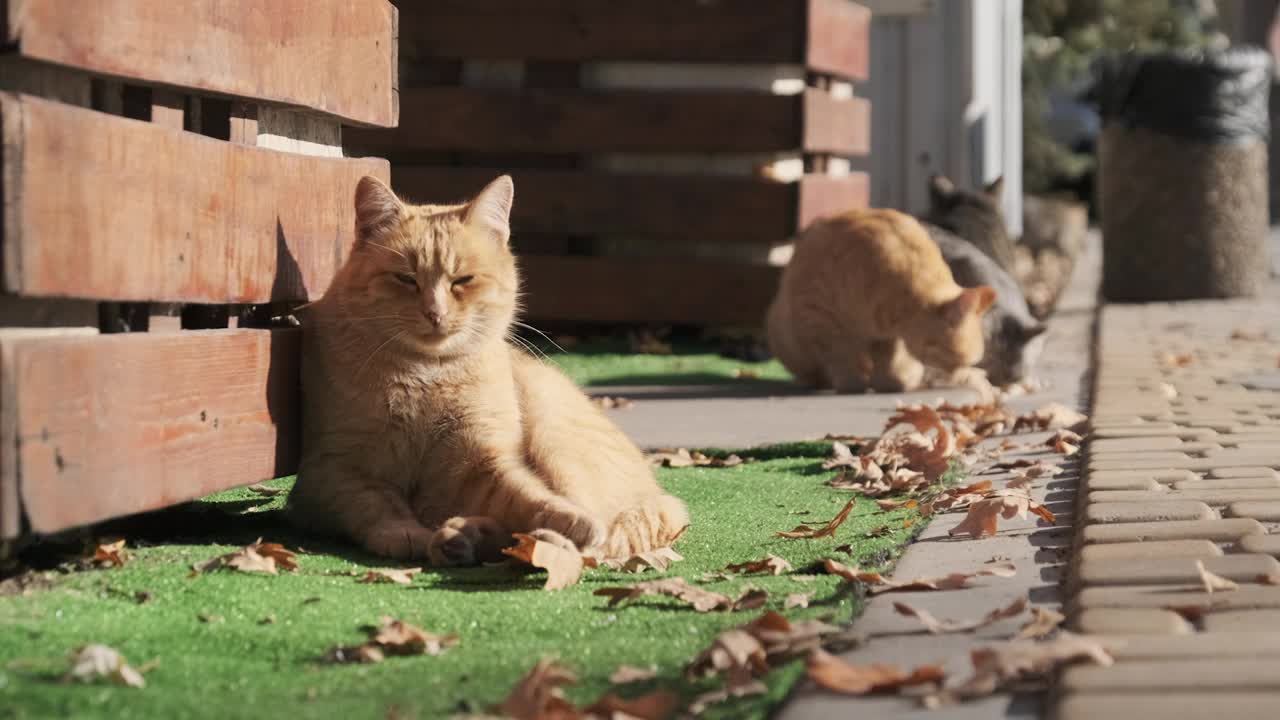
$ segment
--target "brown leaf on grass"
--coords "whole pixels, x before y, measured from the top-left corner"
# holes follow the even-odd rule
[[[584,563],[582,555],[577,551],[521,533],[514,533],[513,537],[518,541],[515,546],[501,549],[503,553],[524,564],[547,570],[548,576],[543,590],[556,590],[576,584],[579,580],[583,571]]]
[[[247,486],[248,490],[258,495],[266,497],[274,497],[288,492],[284,489],[270,487],[260,483]]]
[[[369,570],[357,582],[362,583],[384,583],[388,582],[407,585],[412,583],[414,575],[422,572],[422,567],[412,568],[377,568]]]
[[[1230,591],[1238,589],[1239,585],[1235,582],[1212,573],[1205,568],[1203,561],[1197,560],[1195,565],[1206,593],[1213,593],[1219,591]]]
[[[964,520],[948,532],[951,536],[968,534],[976,539],[997,533],[999,518],[1010,519],[1016,517],[1026,518],[1028,512],[1034,513],[1042,520],[1049,523],[1056,522],[1056,516],[1045,507],[1034,502],[1025,490],[1013,489],[991,491],[983,499],[971,504]]]
[[[879,538],[891,535],[893,531],[888,525],[880,525],[865,532],[864,536],[868,538]]]
[[[1088,420],[1087,416],[1059,403],[1050,403],[1030,413],[1019,416],[1015,421],[1011,432],[1015,433],[1025,430],[1039,431],[1063,428],[1080,430],[1086,425]]]
[[[744,591],[738,599],[734,601],[733,610],[737,611],[758,609],[764,606],[768,600],[769,594],[767,590],[751,588]]]
[[[655,690],[640,696],[626,699],[608,692],[591,705],[582,710],[582,717],[604,720],[666,720],[676,708],[679,698],[675,693],[668,690]]]
[[[412,655],[439,655],[445,649],[458,644],[459,638],[454,635],[439,636],[408,623],[389,617],[382,617],[379,626],[370,629],[370,641],[389,655],[405,656]]]
[[[934,578],[922,578],[903,582],[891,581],[878,572],[863,571],[831,559],[826,559],[823,564],[828,573],[837,575],[849,581],[857,581],[869,586],[872,594],[887,592],[942,590],[950,590],[966,587],[972,578],[982,576],[1011,577],[1016,574],[1016,568],[1010,563],[1001,563],[989,564],[969,573],[958,572]]]
[[[1184,353],[1176,354],[1168,352],[1161,352],[1157,359],[1159,363],[1162,367],[1167,369],[1178,368],[1184,368],[1194,363],[1195,359],[1192,353]]]
[[[610,683],[617,685],[646,681],[657,677],[657,666],[651,666],[648,668],[639,668],[628,665],[620,665],[609,677]]]
[[[297,569],[296,554],[277,543],[263,543],[260,537],[257,541],[237,551],[213,558],[193,565],[193,575],[226,567],[244,572],[257,572],[276,575],[278,567],[290,572]]]
[[[881,510],[888,511],[899,509],[910,509],[918,507],[919,501],[915,499],[908,499],[904,500],[877,500],[877,505]]]
[[[589,399],[591,403],[602,409],[608,410],[613,409],[630,409],[634,404],[634,400],[625,397],[603,396],[590,396]]]
[[[754,680],[750,680],[742,683],[710,691],[698,695],[689,703],[688,712],[693,716],[699,716],[711,707],[730,699],[765,694],[768,689],[764,683]]]
[[[727,596],[688,584],[683,578],[675,577],[641,582],[629,586],[600,588],[594,591],[594,595],[610,598],[608,607],[614,607],[626,601],[649,595],[663,595],[673,597],[686,603],[699,612],[726,611],[734,609],[735,601]]]
[[[855,505],[857,498],[851,498],[835,517],[823,526],[816,529],[806,525],[801,525],[790,531],[782,531],[774,534],[778,537],[792,539],[804,538],[811,539],[833,536],[837,528],[844,523]]]
[[[1045,441],[1044,445],[1051,448],[1056,452],[1065,456],[1070,456],[1075,454],[1080,450],[1080,445],[1083,439],[1079,434],[1066,429],[1059,429],[1056,433]]]
[[[504,701],[492,710],[502,716],[519,720],[573,720],[580,717],[576,707],[565,698],[562,686],[576,684],[577,678],[573,673],[553,659],[544,658],[538,661],[532,669],[517,682]]]
[[[789,593],[784,600],[784,609],[801,608],[807,608],[812,597],[812,593]]]
[[[614,570],[635,573],[643,572],[650,569],[661,572],[667,570],[672,563],[684,560],[683,556],[670,547],[662,547],[633,555],[627,558],[599,558],[589,555],[583,555],[583,561],[586,567],[603,567]]]
[[[898,666],[888,664],[852,665],[839,657],[818,649],[811,653],[806,662],[806,670],[809,678],[819,686],[830,691],[851,695],[863,695],[875,692],[895,691],[905,687],[942,682],[946,675],[940,666],[928,665],[918,667],[910,673],[903,672]]]
[[[725,457],[711,457],[697,451],[692,451],[682,448],[671,450],[661,450],[649,453],[646,456],[651,464],[658,466],[671,468],[692,467],[732,467],[742,464],[747,461],[734,453]]]
[[[1032,619],[1020,629],[1017,638],[1034,639],[1043,637],[1055,631],[1065,620],[1065,616],[1055,611],[1037,606],[1031,608]]]
[[[897,614],[917,618],[930,634],[938,634],[964,632],[982,628],[1004,619],[1017,616],[1025,610],[1028,602],[1024,596],[1003,607],[994,609],[981,618],[961,621],[953,620],[940,620],[927,611],[896,601],[893,606]]]
[[[96,565],[103,568],[123,566],[128,559],[128,554],[123,551],[127,540],[119,539],[112,541],[99,543],[94,547],[92,561]]]
[[[142,672],[129,665],[123,655],[113,648],[100,644],[90,644],[81,647],[72,652],[70,660],[71,666],[64,679],[89,682],[102,678],[107,678],[117,684],[137,688],[145,688],[145,682]]]
[[[788,561],[770,553],[764,558],[726,566],[723,570],[727,572],[745,575],[758,574],[781,575],[794,569]]]

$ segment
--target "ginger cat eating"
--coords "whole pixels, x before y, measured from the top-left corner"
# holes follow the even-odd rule
[[[303,458],[289,504],[291,517],[304,528],[347,537],[374,553],[399,559],[426,558],[436,565],[467,565],[495,556],[513,532],[555,532],[580,547],[614,558],[668,545],[689,522],[684,504],[661,491],[643,454],[563,374],[508,344],[508,336],[517,311],[518,271],[508,244],[513,182],[503,175],[467,203],[453,206],[407,205],[376,178],[363,177],[356,190],[357,239],[349,258],[322,299],[307,307],[303,325]]]
[[[782,274],[780,286],[765,319],[770,350],[801,384],[844,392],[899,392],[920,387],[926,365],[947,372],[974,365],[984,356],[982,316],[994,303],[997,293],[988,285],[964,290],[956,283],[939,250],[920,223],[908,215],[889,209],[855,210],[816,221],[795,240],[793,256]]]

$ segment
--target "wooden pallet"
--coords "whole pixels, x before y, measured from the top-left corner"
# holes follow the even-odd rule
[[[867,79],[870,12],[850,0],[612,0],[561,0],[533,3],[522,0],[440,0],[430,3],[400,3],[405,81],[401,94],[402,123],[395,130],[349,129],[343,136],[349,153],[390,158],[398,192],[425,203],[461,200],[503,171],[513,174],[516,187],[512,234],[519,249],[539,253],[524,258],[527,315],[534,321],[612,323],[758,324],[777,282],[778,269],[763,262],[771,247],[782,244],[818,216],[868,204],[868,178],[864,173],[827,174],[834,161],[868,154],[870,107],[865,99],[837,94],[834,85]],[[802,86],[782,95],[754,85],[677,83],[622,87],[595,81],[620,65],[637,64],[691,77],[782,66],[797,75]],[[781,153],[803,158],[805,175],[784,182],[749,171],[754,160]],[[468,80],[468,69],[492,65],[510,81],[482,87]],[[741,160],[733,173],[698,171],[697,158]],[[645,159],[673,158],[675,162],[645,169]]]
[[[391,128],[398,120],[397,8],[385,0],[275,0],[268,4],[246,0],[9,0],[0,4],[7,51],[0,58],[0,131],[3,135],[3,265],[0,304],[0,541],[30,532],[48,533],[166,505],[292,472],[298,460],[298,330],[272,327],[267,318],[322,293],[353,242],[352,195],[364,174],[390,180],[386,160],[342,158],[342,124]]]

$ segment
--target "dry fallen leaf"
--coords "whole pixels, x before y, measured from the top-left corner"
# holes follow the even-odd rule
[[[765,694],[769,688],[763,683],[756,680],[750,680],[739,684],[729,685],[723,688],[706,692],[698,695],[690,703],[688,707],[689,714],[696,717],[702,714],[710,707],[730,699]]]
[[[1011,461],[1005,461],[997,463],[992,466],[992,469],[1007,470],[1030,467],[1036,464],[1036,461],[1024,458]]]
[[[697,451],[690,451],[684,448],[672,450],[662,450],[648,453],[647,457],[652,465],[671,468],[690,467],[732,467],[742,464],[747,461],[734,453],[725,457],[711,457]]]
[[[1079,451],[1081,443],[1083,439],[1079,434],[1066,429],[1059,429],[1056,433],[1045,441],[1044,445],[1051,448],[1058,453],[1067,456],[1073,455]]]
[[[389,582],[408,585],[412,583],[413,576],[422,572],[422,567],[412,568],[378,568],[369,570],[357,581],[361,583],[380,583]]]
[[[121,539],[115,541],[99,543],[94,547],[92,562],[99,567],[122,567],[128,559],[128,554],[123,551],[127,540]]]
[[[909,499],[905,500],[877,500],[877,505],[881,510],[890,511],[898,509],[909,509],[918,507],[919,501],[915,499]]]
[[[1067,429],[1082,430],[1088,420],[1087,416],[1059,403],[1050,403],[1030,413],[1019,416],[1015,421],[1011,432],[1015,433],[1025,430],[1053,430],[1063,428]]]
[[[794,569],[788,561],[770,553],[765,558],[726,566],[722,571],[744,575],[759,574],[780,575]]]
[[[790,531],[782,531],[774,534],[778,537],[793,539],[803,538],[810,539],[833,536],[837,528],[843,524],[854,507],[856,502],[856,498],[851,498],[836,516],[826,524],[820,528],[815,529],[807,525],[801,525]]]
[[[1195,565],[1206,593],[1213,593],[1217,591],[1228,591],[1235,590],[1239,588],[1238,584],[1233,581],[1210,572],[1205,568],[1203,561],[1197,560]]]
[[[1055,631],[1065,620],[1065,616],[1055,611],[1038,606],[1031,608],[1032,619],[1020,629],[1017,638],[1034,639],[1043,637]]]
[[[389,617],[383,616],[379,625],[366,628],[369,638],[365,643],[357,646],[339,646],[330,650],[326,656],[330,662],[349,663],[374,663],[383,661],[386,656],[439,655],[446,649],[458,645],[459,639],[456,635],[436,635],[411,624]]]
[[[512,536],[518,541],[515,546],[502,549],[503,553],[522,563],[547,570],[548,576],[544,590],[557,590],[577,583],[581,576],[584,565],[583,557],[578,551],[522,533],[516,533]]]
[[[1079,660],[1087,660],[1102,666],[1114,664],[1106,645],[1094,638],[1076,635],[1064,631],[1049,641],[1016,640],[971,650],[970,655],[975,674],[960,685],[925,698],[926,706],[935,708],[949,702],[989,696],[1008,684],[1020,680],[1043,677],[1062,665]]]
[[[90,681],[105,677],[117,684],[138,688],[146,687],[141,671],[130,666],[122,655],[113,648],[100,644],[89,644],[75,650],[71,657],[71,667],[66,676],[67,680]]]
[[[586,567],[604,567],[609,569],[633,573],[637,573],[652,569],[660,572],[666,570],[672,563],[684,560],[683,556],[670,547],[661,547],[625,558],[599,558],[589,555],[584,555],[583,560]]]
[[[1034,513],[1042,520],[1049,523],[1056,522],[1056,516],[1045,507],[1033,501],[1025,490],[1015,488],[990,491],[984,498],[969,505],[968,513],[963,521],[948,532],[951,536],[968,534],[976,539],[997,534],[999,518],[1010,519],[1016,516],[1026,519],[1028,512]]]
[[[849,446],[842,442],[836,441],[832,443],[832,457],[823,462],[822,468],[826,470],[843,467],[856,468],[860,469],[861,467],[858,456],[853,453]]]
[[[600,588],[594,591],[594,595],[610,598],[609,607],[647,595],[664,595],[676,598],[690,605],[698,612],[725,611],[734,609],[735,601],[727,596],[688,584],[683,578],[675,577],[641,582],[629,586]]]
[[[630,408],[634,405],[634,401],[628,398],[623,397],[603,396],[590,396],[589,399],[593,404],[602,409],[626,409]]]
[[[791,593],[786,596],[784,602],[784,609],[801,608],[807,608],[812,597],[812,593]]]
[[[1195,360],[1193,353],[1186,353],[1176,354],[1168,352],[1163,352],[1158,356],[1158,360],[1161,366],[1167,369],[1174,368],[1182,368],[1191,365]]]
[[[610,683],[617,685],[646,681],[657,677],[657,666],[651,666],[648,668],[639,668],[628,665],[621,665],[609,677]]]
[[[829,573],[837,575],[849,581],[857,581],[869,586],[871,593],[936,590],[950,590],[966,587],[971,578],[984,576],[1011,577],[1016,574],[1016,569],[1012,563],[999,563],[984,565],[977,570],[969,573],[958,572],[935,578],[921,578],[903,582],[891,581],[879,573],[863,571],[831,559],[825,559],[824,566]]]
[[[551,720],[559,718],[571,720],[580,716],[574,706],[564,697],[562,686],[575,684],[578,680],[574,674],[554,660],[545,658],[537,663],[515,686],[504,701],[492,710],[502,716],[519,720]]]
[[[930,634],[939,634],[970,631],[984,627],[1004,619],[1017,616],[1023,612],[1027,605],[1027,599],[1023,597],[1015,600],[1007,606],[994,609],[981,618],[961,621],[951,620],[940,620],[927,611],[899,602],[894,602],[894,608],[897,613],[905,616],[917,618]]]
[[[269,574],[277,574],[277,566],[287,571],[297,570],[296,554],[277,543],[263,543],[260,537],[257,541],[237,551],[213,558],[193,565],[193,575],[226,567],[245,572],[259,572]]]
[[[667,690],[655,690],[641,696],[625,699],[611,693],[604,695],[594,703],[581,711],[581,715],[568,717],[563,720],[569,720],[574,717],[579,717],[603,720],[666,720],[676,708],[679,698],[675,693]]]
[[[862,695],[879,691],[891,691],[910,686],[941,682],[946,676],[941,666],[927,665],[918,667],[909,674],[904,672],[894,665],[878,664],[858,666],[850,664],[839,657],[818,649],[809,654],[806,664],[807,676],[821,687],[834,692],[852,695]]]
[[[284,489],[271,487],[261,484],[255,484],[247,486],[247,489],[256,494],[266,497],[274,497],[288,492]]]

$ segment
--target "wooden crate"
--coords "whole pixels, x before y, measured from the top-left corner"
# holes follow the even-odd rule
[[[323,292],[355,239],[352,200],[356,183],[364,174],[390,179],[386,160],[342,157],[342,125],[393,127],[398,119],[397,8],[385,0],[93,0],[9,0],[0,4],[6,51],[0,58],[0,132],[3,136],[3,241],[0,306],[0,540],[61,530],[166,505],[292,472],[298,459],[298,331],[266,320]]]
[[[504,171],[515,176],[514,241],[523,254],[528,314],[533,321],[758,325],[777,282],[778,270],[766,257],[817,216],[868,204],[869,180],[864,173],[833,174],[835,165],[869,152],[869,102],[837,91],[867,78],[869,11],[850,0],[612,0],[554,0],[439,0],[431,3],[402,2],[401,6],[402,121],[397,129],[348,129],[343,136],[348,152],[390,158],[397,191],[411,199],[430,202],[457,201]],[[782,156],[794,158],[804,172],[784,180],[753,171],[752,165]],[[773,92],[756,76],[776,71],[790,78],[787,91]]]

